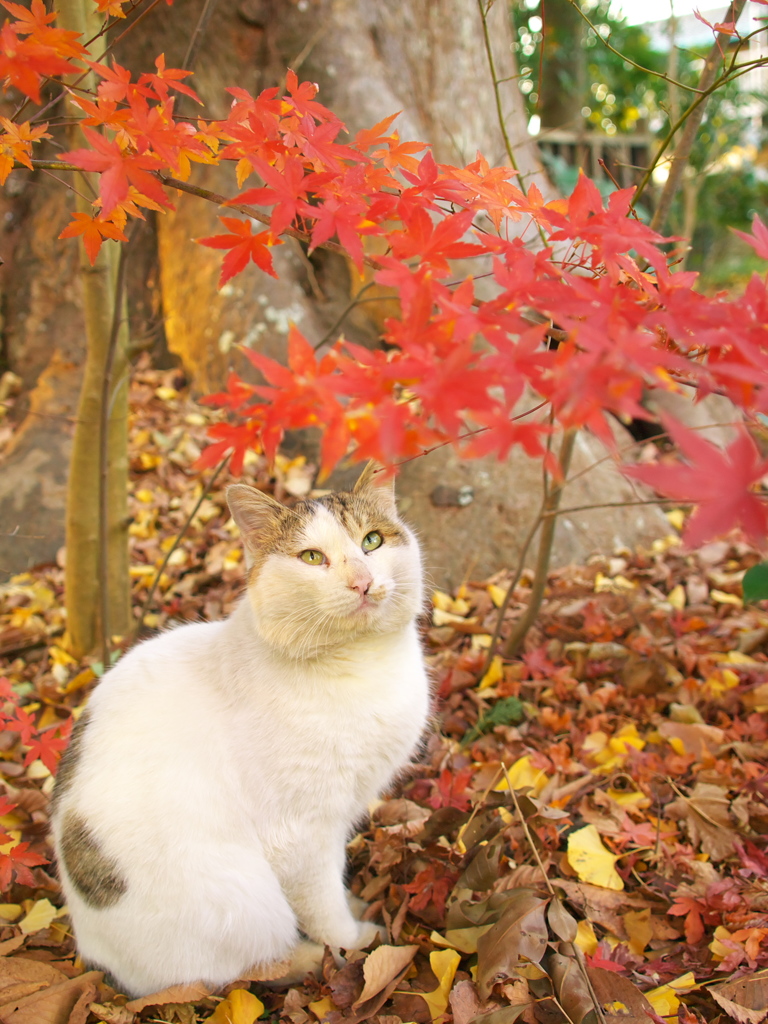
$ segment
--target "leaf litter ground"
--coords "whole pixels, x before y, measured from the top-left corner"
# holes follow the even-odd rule
[[[434,722],[422,758],[349,845],[351,887],[386,926],[388,941],[371,952],[354,954],[340,970],[328,954],[321,979],[274,990],[245,977],[220,993],[189,985],[131,1003],[77,961],[47,842],[48,804],[60,751],[102,667],[98,661],[76,663],[65,650],[61,566],[52,564],[15,577],[0,589],[2,702],[0,825],[0,1023],[5,1024],[129,1024],[135,1020],[250,1024],[259,1018],[298,1024],[378,1022],[525,1024],[727,1020],[758,1024],[768,1013],[768,610],[741,604],[741,576],[759,557],[736,537],[685,555],[673,536],[649,552],[623,553],[552,573],[544,608],[520,658],[487,662],[488,645],[508,576],[467,583],[455,594],[435,592],[423,631],[436,689]],[[134,610],[142,635],[179,621],[226,616],[243,589],[240,545],[224,503],[225,471],[207,495],[193,466],[215,413],[194,403],[174,374],[142,370],[132,385],[130,536]],[[312,470],[301,460],[279,460],[272,475],[256,456],[246,466],[246,478],[288,500],[309,492]],[[525,606],[530,579],[523,576],[507,614],[516,618]],[[175,536],[193,512],[190,529],[172,551]],[[153,580],[171,551],[152,596]]]

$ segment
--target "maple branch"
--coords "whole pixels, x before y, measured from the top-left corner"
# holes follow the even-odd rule
[[[142,628],[156,589],[173,553],[181,542],[186,534],[203,501],[211,491],[221,472],[228,463],[231,456],[227,454],[219,463],[203,489],[200,495],[165,556],[154,577],[140,611],[135,629],[136,634]]]
[[[673,78],[666,73],[658,72],[641,65],[611,45],[607,40],[611,37],[604,38],[595,25],[581,7],[578,0],[568,0],[578,12],[600,42],[612,53],[636,69],[647,75],[661,79],[671,85],[676,86],[687,91],[696,93],[702,91],[694,87],[683,83]]]
[[[500,81],[497,76],[489,32],[487,16],[490,4],[485,8],[482,0],[476,0],[482,23],[484,44],[492,80],[498,122],[504,142],[505,148],[511,165],[515,170],[519,171],[510,137],[507,131],[499,87]]]
[[[566,482],[577,434],[576,428],[569,428],[564,434],[560,450],[560,462],[561,478],[553,483],[545,498],[542,516],[544,520],[539,540],[539,548],[530,598],[525,612],[515,625],[504,647],[504,655],[508,658],[514,657],[539,611],[545,590],[547,575],[555,533],[557,517],[546,515],[558,508]]]
[[[716,78],[717,68],[723,53],[722,45],[729,37],[724,33],[719,33],[708,54],[699,81],[698,94],[678,120],[669,130],[662,142],[651,164],[645,173],[632,199],[633,208],[647,186],[661,157],[680,128],[684,126],[682,134],[675,149],[668,175],[650,225],[653,230],[662,229],[679,186],[706,108],[706,103],[713,92],[728,80],[734,68],[735,55],[728,72]],[[742,13],[746,0],[732,0],[724,20],[735,23]]]

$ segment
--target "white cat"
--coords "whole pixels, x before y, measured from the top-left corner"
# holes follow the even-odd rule
[[[247,594],[227,621],[183,625],[134,648],[101,680],[78,724],[55,786],[52,825],[59,870],[80,954],[88,962],[109,972],[125,993],[136,996],[197,979],[217,987],[244,975],[253,965],[285,960],[298,945],[300,932],[319,943],[350,950],[367,946],[377,934],[376,926],[353,917],[344,885],[345,843],[370,803],[413,756],[424,728],[429,704],[428,684],[415,624],[423,600],[418,544],[397,514],[391,485],[378,486],[369,467],[352,491],[301,502],[291,511],[256,489],[236,484],[227,491],[230,508],[243,536],[249,569]]]

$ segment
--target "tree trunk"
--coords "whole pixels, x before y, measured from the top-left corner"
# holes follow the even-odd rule
[[[127,322],[123,309],[112,363],[106,415],[103,408],[104,380],[110,358],[109,351],[116,303],[115,288],[118,248],[106,242],[92,268],[80,243],[80,253],[87,350],[68,478],[66,518],[66,601],[69,647],[78,657],[92,650],[104,635],[126,632],[131,624],[127,537],[127,431],[128,403]],[[90,0],[61,0],[59,22],[63,28],[82,33],[85,40],[94,37],[102,25]],[[93,182],[84,174],[76,176],[77,209],[92,215],[92,209],[87,197],[96,193]],[[106,474],[102,480],[100,452],[103,422],[108,425]],[[100,505],[107,509],[105,545],[100,530]],[[81,141],[72,137],[72,145],[82,145]],[[68,113],[80,114],[73,106]]]

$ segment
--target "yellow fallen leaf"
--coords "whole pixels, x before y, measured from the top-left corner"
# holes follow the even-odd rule
[[[492,639],[492,635],[483,633],[484,634],[472,634],[470,647],[473,652],[480,650],[485,650],[490,647]]]
[[[590,956],[593,955],[598,945],[598,940],[591,922],[585,919],[578,921],[575,944],[583,953]]]
[[[323,997],[322,999],[309,1003],[308,1008],[319,1020],[323,1020],[329,1013],[337,1009],[330,997]]]
[[[484,675],[478,687],[479,691],[485,690],[504,678],[503,662],[500,656],[496,655],[492,660],[491,664],[488,670]]]
[[[622,807],[632,807],[642,809],[650,806],[651,800],[642,791],[626,790],[620,790],[610,787],[606,791],[608,796]]]
[[[452,949],[430,952],[430,966],[439,983],[437,988],[431,992],[419,993],[428,1005],[433,1022],[443,1015],[447,1010],[451,988],[461,958],[458,952]]]
[[[486,589],[495,607],[500,608],[505,600],[507,591],[505,589],[494,584],[489,584]]]
[[[16,920],[21,914],[23,908],[17,904],[8,904],[0,903],[0,920],[11,922]]]
[[[60,914],[60,910],[53,905],[48,899],[43,899],[35,902],[33,906],[19,924],[19,926],[23,934],[32,934],[47,929],[56,917]]]
[[[473,954],[477,952],[477,943],[479,938],[491,928],[493,924],[480,925],[457,929],[447,929],[444,936],[434,930],[431,934],[430,939],[435,945],[454,949],[466,954]]]
[[[739,651],[731,650],[721,660],[731,664],[745,666],[753,666],[762,664],[755,659]]]
[[[634,724],[623,726],[615,735],[608,738],[602,747],[597,746],[604,733],[594,733],[587,737],[584,748],[586,752],[591,754],[592,758],[598,766],[592,772],[599,773],[608,773],[624,765],[628,759],[631,749],[642,750],[646,744],[646,740],[639,735]]]
[[[434,626],[439,626],[448,625],[453,623],[466,621],[464,616],[441,610],[440,608],[434,607],[432,614],[432,621]]]
[[[544,771],[533,766],[529,755],[524,755],[515,762],[507,771],[505,776],[493,789],[497,792],[504,792],[509,790],[510,785],[514,790],[525,789],[532,789],[536,797],[542,791],[549,781],[549,777]]]
[[[570,834],[567,849],[567,858],[570,865],[576,872],[580,880],[605,888],[617,891],[624,890],[624,882],[614,867],[617,859],[603,844],[600,836],[594,825],[590,824]]]
[[[86,686],[96,678],[96,676],[92,669],[88,667],[75,675],[63,688],[61,691],[64,694],[69,694],[78,690]]]
[[[685,514],[682,509],[677,508],[666,511],[666,517],[670,523],[678,532],[682,532],[685,522]]]
[[[264,1005],[255,995],[244,989],[235,989],[217,1006],[212,1016],[208,1018],[209,1024],[253,1024],[264,1012]]]
[[[448,612],[452,611],[452,607],[453,601],[449,594],[439,590],[434,590],[432,596],[432,603],[434,608],[438,608],[442,611]]]
[[[693,972],[689,972],[675,980],[643,993],[653,1009],[659,1016],[666,1017],[676,1015],[680,1004],[678,993],[690,991],[698,987]]]
[[[713,603],[727,604],[739,607],[743,607],[743,602],[741,598],[736,595],[732,594],[716,589],[712,589],[710,592],[710,598]]]
[[[713,955],[713,959],[719,961],[723,960],[734,951],[733,946],[729,947],[725,945],[723,940],[727,940],[731,938],[731,932],[721,924],[715,928],[712,941],[708,946]]]
[[[667,600],[675,610],[680,611],[684,609],[686,602],[686,594],[685,589],[682,584],[679,584],[673,588],[668,595]]]
[[[172,387],[166,386],[160,386],[155,389],[155,396],[164,401],[168,401],[179,397],[178,391]]]
[[[148,504],[152,502],[154,498],[153,492],[145,487],[135,492],[135,497],[144,504]]]

